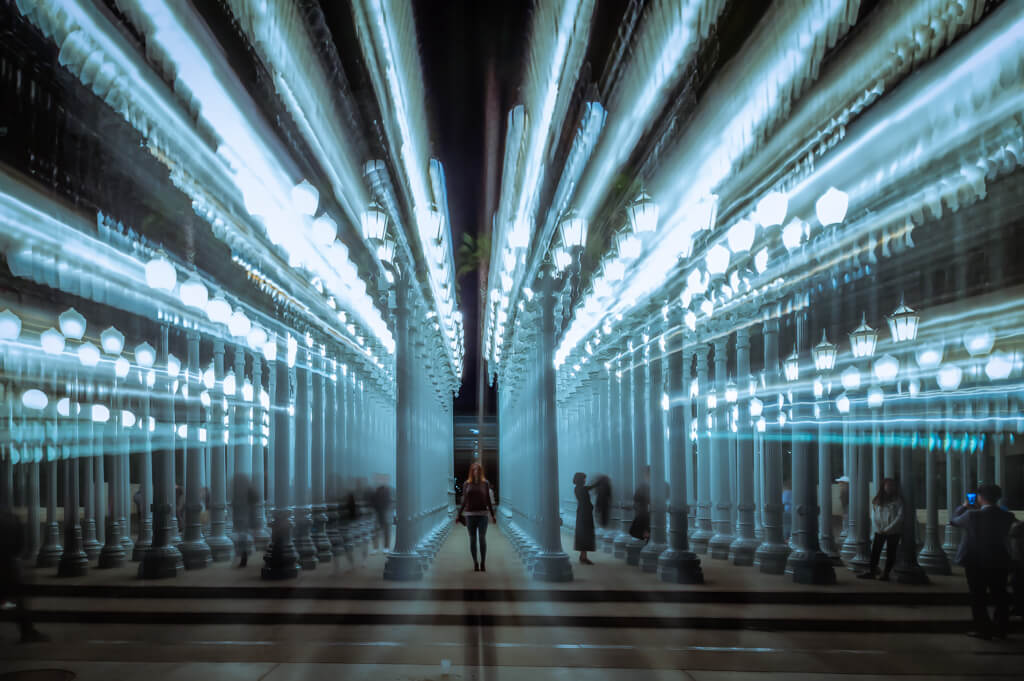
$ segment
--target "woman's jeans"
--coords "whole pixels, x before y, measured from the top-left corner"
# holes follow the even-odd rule
[[[884,542],[886,549],[886,561],[884,570],[884,574],[889,574],[895,562],[901,537],[901,534],[896,534],[884,535],[880,533],[875,533],[873,541],[871,556],[870,570],[873,571],[877,570],[883,545]]]
[[[479,534],[480,562],[485,562],[486,556],[486,542],[485,537],[489,519],[486,515],[475,516],[464,516],[469,534],[470,542],[470,551],[475,564],[477,561],[477,538]]]

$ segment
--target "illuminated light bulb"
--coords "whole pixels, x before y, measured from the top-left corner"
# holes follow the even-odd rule
[[[386,232],[388,220],[387,213],[377,203],[373,203],[363,213],[361,217],[361,225],[364,238],[368,240],[382,240]]]
[[[145,342],[136,346],[134,352],[135,360],[138,365],[144,368],[149,368],[154,365],[156,357],[156,351],[151,345]]]
[[[958,365],[952,364],[945,364],[939,370],[937,374],[937,382],[941,390],[946,391],[955,391],[960,385],[962,377],[962,370]]]
[[[180,286],[179,293],[180,299],[186,306],[204,311],[208,301],[208,291],[206,287],[197,277],[193,275],[185,282]]]
[[[846,392],[845,392],[836,398],[836,407],[840,414],[846,414],[850,412],[851,403],[850,399]]]
[[[396,251],[396,242],[389,238],[385,238],[378,244],[376,253],[378,258],[382,263],[393,264]]]
[[[755,397],[751,398],[749,406],[751,416],[755,418],[760,417],[763,413],[764,404],[759,398]]]
[[[224,395],[231,397],[235,395],[236,389],[236,378],[233,370],[230,370],[223,380],[222,387]]]
[[[785,379],[789,382],[797,381],[799,377],[800,361],[799,356],[795,347],[793,351],[785,360],[783,365]]]
[[[16,340],[19,338],[22,326],[21,319],[7,308],[0,313],[0,340]]]
[[[230,334],[234,337],[243,337],[247,336],[251,328],[251,322],[242,310],[238,309],[232,314],[228,322],[228,329]]]
[[[931,346],[926,346],[921,348],[916,351],[916,361],[919,367],[926,370],[930,369],[934,369],[941,364],[943,357],[943,348],[941,344]]]
[[[745,218],[739,220],[730,228],[727,236],[728,246],[731,251],[735,254],[744,253],[750,250],[754,240],[756,232],[756,224]]]
[[[565,270],[571,263],[572,259],[570,254],[564,248],[557,248],[553,255],[554,263],[558,270]]]
[[[857,368],[850,366],[841,373],[840,379],[844,390],[851,391],[859,389],[861,384],[861,373]]]
[[[127,377],[131,367],[131,363],[123,357],[118,357],[114,364],[115,372],[116,377],[120,379]]]
[[[887,354],[875,361],[873,368],[874,373],[877,379],[884,383],[890,383],[897,377],[900,366],[899,361],[894,357]]]
[[[137,421],[136,415],[132,412],[128,410],[121,410],[121,423],[123,427],[128,428],[134,427]]]
[[[211,405],[211,398],[208,391],[205,390],[200,393],[200,399],[201,405],[205,408],[209,408]]]
[[[100,339],[102,348],[105,353],[116,356],[121,354],[124,344],[124,335],[114,327],[110,327],[101,333]]]
[[[717,397],[713,389],[707,396],[706,400],[708,409],[712,410],[717,408]]]
[[[849,334],[851,346],[851,350],[854,357],[859,359],[871,357],[874,354],[877,341],[877,332],[866,324],[866,317],[862,316],[862,324]]]
[[[766,271],[768,264],[768,252],[767,248],[763,248],[757,252],[754,257],[754,262],[757,273],[761,274]]]
[[[229,324],[232,317],[232,312],[230,304],[221,296],[217,295],[209,302],[206,308],[206,313],[211,322],[222,324]]]
[[[49,402],[47,395],[39,389],[29,389],[22,393],[21,399],[22,403],[25,408],[37,411],[45,409]]]
[[[901,296],[900,304],[894,312],[887,317],[891,338],[894,343],[899,343],[916,340],[919,321],[919,317],[914,310],[905,305]]]
[[[788,208],[788,198],[780,192],[776,191],[771,191],[758,202],[755,213],[756,220],[765,228],[780,225],[785,219]]]
[[[326,214],[322,214],[313,220],[312,225],[312,239],[315,244],[322,246],[329,246],[334,243],[337,236],[337,224],[333,218]]]
[[[212,389],[216,385],[215,373],[212,367],[209,367],[203,372],[202,377],[202,382],[205,388],[208,390]]]
[[[176,270],[170,262],[161,257],[157,257],[150,260],[145,267],[145,278],[148,285],[152,288],[167,291],[172,291],[177,281],[177,277]]]
[[[619,233],[616,237],[616,247],[619,258],[629,262],[639,257],[642,250],[642,243],[635,235],[627,231]]]
[[[728,268],[730,257],[730,253],[728,249],[719,244],[715,244],[708,251],[705,256],[705,266],[709,275],[713,277],[723,275]]]
[[[105,423],[109,421],[110,415],[109,410],[105,405],[95,404],[91,408],[91,421],[98,423]]]
[[[167,373],[170,378],[174,379],[178,377],[181,367],[181,361],[174,355],[169,353],[167,360]]]
[[[623,280],[625,273],[625,265],[620,260],[614,259],[607,262],[604,266],[605,279],[610,282],[617,282]]]
[[[70,398],[64,397],[58,400],[56,407],[57,412],[59,416],[66,417],[70,417]]]
[[[312,216],[316,213],[319,202],[319,191],[308,180],[304,179],[291,189],[291,196],[292,202],[296,210],[308,216]]]
[[[177,427],[176,432],[178,438],[182,439],[186,439],[188,431],[187,424],[182,424]]]
[[[64,351],[65,345],[65,338],[60,332],[53,328],[50,328],[40,334],[40,343],[43,350],[47,355],[59,355]]]
[[[659,214],[659,208],[657,203],[644,191],[630,204],[628,205],[626,210],[631,226],[636,233],[649,233],[657,230]]]
[[[819,399],[823,396],[824,392],[824,386],[822,381],[820,378],[816,377],[813,383],[813,393],[815,398]]]
[[[266,343],[268,339],[266,331],[260,325],[253,325],[248,334],[247,335],[247,342],[250,348],[255,349],[263,347]]]
[[[271,339],[262,346],[261,351],[265,361],[270,362],[277,362],[277,345],[276,340]]]
[[[77,348],[77,354],[82,365],[86,367],[95,367],[99,363],[101,355],[99,350],[95,345],[90,342],[86,342]]]
[[[968,329],[963,336],[963,344],[968,353],[973,357],[984,355],[991,351],[995,340],[994,335],[990,329],[980,324],[977,324]]]
[[[687,310],[684,316],[684,320],[688,328],[692,331],[696,331],[696,326],[697,318],[695,313],[691,310]]]
[[[712,317],[714,306],[710,299],[705,298],[700,305],[700,309],[703,314],[708,317]]]
[[[919,394],[920,390],[920,381],[916,378],[914,378],[909,381],[908,386],[908,391],[911,397],[915,397]]]
[[[81,340],[86,330],[86,320],[84,316],[79,313],[74,308],[70,308],[60,315],[58,319],[60,331],[66,338],[74,340]]]
[[[993,381],[1004,380],[1009,377],[1013,366],[1010,358],[1006,353],[998,352],[991,355],[986,364],[985,368],[985,372],[989,379]]]
[[[798,219],[794,219],[783,228],[782,235],[783,244],[787,250],[792,251],[799,247],[803,238],[805,229],[802,221]]]
[[[843,222],[847,212],[849,201],[848,194],[831,186],[816,202],[815,207],[816,215],[822,226],[827,226]]]
[[[884,398],[884,394],[881,388],[877,386],[873,386],[868,390],[867,397],[867,404],[869,408],[876,408],[882,405]]]
[[[242,391],[242,399],[247,402],[252,402],[254,398],[254,389],[252,384],[250,380],[246,379],[243,384]],[[333,379],[336,377],[332,377],[332,381]]]
[[[559,227],[562,245],[566,248],[581,248],[585,246],[587,233],[587,222],[574,211],[561,221]]]

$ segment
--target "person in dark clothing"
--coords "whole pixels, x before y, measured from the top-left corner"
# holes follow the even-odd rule
[[[240,557],[239,568],[246,567],[249,554],[253,547],[251,532],[257,525],[257,514],[258,494],[248,475],[240,474],[233,479],[233,528],[236,551]]]
[[[47,636],[38,631],[34,626],[24,592],[24,583],[20,556],[25,549],[25,529],[19,518],[9,508],[1,508],[0,513],[0,601],[14,601],[17,612],[21,643],[42,642],[50,640]]]
[[[612,496],[612,487],[610,479],[607,475],[599,474],[594,482],[595,496],[594,506],[595,510],[595,520],[600,527],[605,528],[609,525],[610,519],[610,512]]]
[[[490,486],[484,475],[482,465],[475,461],[470,467],[468,478],[463,487],[462,502],[458,514],[458,521],[466,524],[470,539],[470,550],[474,565],[474,571],[486,572],[486,533],[489,515],[492,522],[496,522],[495,511],[492,503]],[[479,542],[479,562],[477,558],[477,548]]]
[[[596,550],[594,515],[594,508],[591,502],[589,491],[595,486],[586,486],[586,475],[578,471],[574,476],[573,481],[575,488],[575,495],[577,502],[576,523],[574,543],[574,550],[580,552],[579,562],[584,565],[593,565],[587,556],[587,552]]]
[[[392,503],[392,495],[391,488],[383,482],[375,488],[370,498],[370,502],[376,516],[378,533],[374,538],[374,547],[376,547],[378,537],[382,538],[383,543],[381,548],[382,552],[388,551],[391,545],[390,530],[392,523],[391,511]]]
[[[649,467],[646,467],[644,475],[644,481],[637,488],[633,496],[634,512],[634,519],[630,528],[630,535],[637,539],[641,539],[646,542],[649,538],[650,534],[650,500]]]
[[[976,503],[960,505],[954,512],[951,523],[963,529],[965,533],[956,555],[956,562],[964,567],[970,595],[972,614],[976,630],[968,634],[986,640],[993,637],[1006,638],[1008,634],[1009,616],[1009,605],[1006,587],[1010,560],[1008,541],[1010,529],[1015,520],[1013,514],[998,507],[998,502],[1002,495],[1002,489],[996,485],[982,485],[978,488]],[[989,602],[995,606],[995,620],[994,627],[988,611]]]

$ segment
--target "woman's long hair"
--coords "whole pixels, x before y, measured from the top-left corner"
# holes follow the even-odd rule
[[[470,484],[476,482],[487,482],[482,465],[480,462],[475,462],[470,465],[467,479],[465,484]],[[479,471],[479,479],[474,481],[474,472]]]
[[[896,500],[900,500],[900,490],[899,486],[893,478],[886,478],[881,481],[878,492],[872,500],[872,504],[878,506],[884,505]],[[892,482],[895,491],[892,495],[888,495],[885,490],[886,484]]]

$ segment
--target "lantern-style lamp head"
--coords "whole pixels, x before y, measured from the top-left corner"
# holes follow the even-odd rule
[[[126,358],[118,356],[114,363],[115,374],[118,379],[123,379],[127,377],[130,371],[131,363]]]
[[[109,327],[101,333],[101,345],[105,353],[116,356],[120,355],[124,346],[124,335],[114,327]]]
[[[581,248],[585,246],[587,233],[587,222],[574,211],[572,211],[562,220],[559,226],[561,234],[561,242],[566,249]]]
[[[80,361],[83,366],[91,368],[97,366],[100,360],[100,351],[95,345],[90,342],[86,342],[78,347],[77,352]]]
[[[831,186],[817,201],[815,205],[816,214],[820,223],[824,226],[840,223],[844,220],[847,212],[849,201],[848,194]]]
[[[839,413],[844,414],[848,414],[850,410],[851,404],[850,398],[846,392],[844,392],[837,397],[836,402],[836,407]]]
[[[40,334],[40,343],[44,352],[48,355],[59,355],[64,351],[65,345],[65,338],[60,332],[53,328],[50,328]]]
[[[813,358],[816,370],[820,372],[827,372],[834,369],[837,355],[837,345],[829,342],[827,338],[826,332],[823,328],[821,342],[812,349]]]
[[[166,366],[167,366],[167,373],[170,378],[174,379],[179,375],[181,367],[181,362],[174,354],[168,354]]]
[[[859,359],[872,357],[875,351],[877,340],[877,332],[866,324],[866,316],[862,316],[862,324],[854,330],[850,335],[851,350],[854,357]]]
[[[980,324],[976,324],[967,330],[963,336],[963,341],[966,351],[973,357],[985,355],[990,352],[994,344],[994,334],[989,328]]]
[[[899,360],[891,355],[887,354],[875,361],[873,368],[874,373],[877,379],[883,383],[890,383],[895,380],[899,372],[900,365]]]
[[[799,368],[800,360],[796,348],[794,347],[793,352],[786,359],[783,366],[785,378],[789,382],[793,382],[799,379]]]
[[[919,317],[914,310],[905,305],[902,296],[900,304],[892,314],[887,317],[892,341],[895,343],[901,343],[915,340],[917,335],[919,321]]]
[[[730,404],[735,404],[738,399],[738,389],[735,381],[730,379],[726,387],[725,394],[726,401]]]
[[[646,192],[642,192],[627,208],[627,212],[630,224],[636,233],[648,233],[656,231],[658,225],[659,211],[659,207]]]
[[[19,317],[8,309],[4,309],[0,314],[0,340],[17,340],[20,335],[22,323]]]
[[[986,364],[985,368],[985,372],[989,379],[993,381],[1004,380],[1009,377],[1012,370],[1012,363],[1011,359],[1006,353],[996,352],[991,355]]]
[[[572,257],[565,248],[556,248],[552,256],[556,268],[560,271],[564,270],[569,267],[572,261]]]
[[[377,247],[377,258],[383,263],[390,265],[394,265],[396,246],[395,241],[389,238],[384,238]]]
[[[942,362],[944,349],[941,342],[934,344],[925,346],[918,349],[915,355],[918,366],[922,369],[929,370],[937,368]]]
[[[760,417],[763,413],[764,404],[763,404],[762,400],[756,397],[752,397],[750,401],[750,414],[752,418]]]
[[[876,408],[882,406],[884,399],[884,394],[881,388],[877,386],[873,386],[868,390],[867,397],[867,404],[869,408]]]
[[[60,315],[58,319],[60,331],[66,338],[74,340],[81,340],[86,330],[86,318],[73,308],[69,308]]]
[[[155,349],[145,341],[134,349],[135,360],[142,368],[151,368],[155,362],[156,354]]]
[[[707,408],[713,410],[717,408],[717,398],[714,388],[707,395]]]
[[[385,234],[387,229],[388,217],[386,213],[380,205],[374,202],[363,213],[361,217],[363,235],[366,240],[379,241],[383,240]]]

